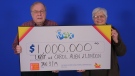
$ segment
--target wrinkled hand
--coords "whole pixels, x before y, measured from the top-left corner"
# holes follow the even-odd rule
[[[55,73],[58,73],[60,71],[57,70],[55,70],[51,72]]]
[[[18,54],[22,52],[22,47],[19,45],[17,45],[16,48],[16,53]]]
[[[112,30],[111,34],[112,38],[116,44],[117,42],[118,44],[118,32],[116,30],[112,29],[111,32]]]
[[[85,70],[77,70],[77,72],[85,72]]]

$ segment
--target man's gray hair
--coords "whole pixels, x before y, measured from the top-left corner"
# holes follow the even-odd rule
[[[38,1],[35,2],[31,5],[30,10],[32,10],[33,6],[37,4],[42,4],[44,7],[46,12],[46,7],[42,2]]]
[[[107,19],[107,16],[108,18],[107,11],[105,8],[98,7],[94,9],[92,13],[92,20],[93,18],[95,14],[95,13],[99,12],[103,12]]]

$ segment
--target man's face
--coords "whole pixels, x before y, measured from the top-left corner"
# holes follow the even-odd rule
[[[46,10],[44,6],[40,3],[36,4],[31,8],[31,14],[34,21],[37,25],[43,25],[44,22],[46,18]]]
[[[99,12],[95,13],[95,14],[93,18],[95,24],[97,25],[101,25],[106,24],[106,17],[103,12]]]

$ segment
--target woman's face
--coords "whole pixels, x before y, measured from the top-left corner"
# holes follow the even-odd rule
[[[97,25],[101,25],[106,24],[106,19],[107,19],[103,12],[102,11],[98,11],[100,12],[95,13],[93,19],[95,24]]]

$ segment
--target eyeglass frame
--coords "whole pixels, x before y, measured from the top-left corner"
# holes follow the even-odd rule
[[[107,16],[103,15],[98,15],[100,16],[93,16],[94,19],[101,18],[105,18]]]
[[[42,14],[46,12],[46,10],[39,10],[41,11],[33,10],[35,11],[30,11],[35,14],[42,13]]]

